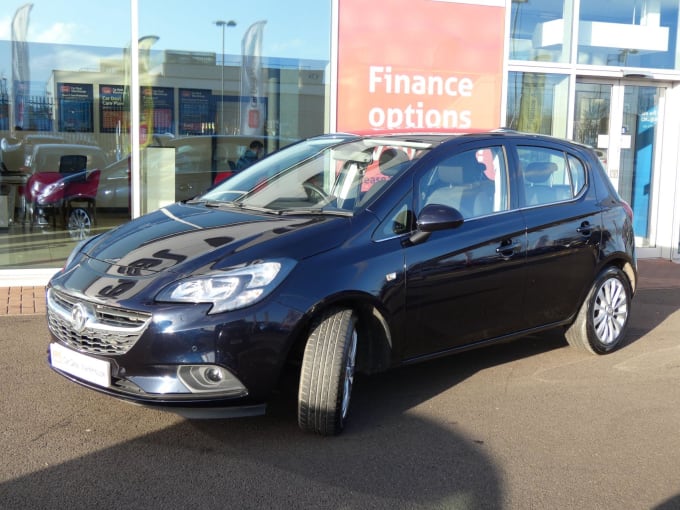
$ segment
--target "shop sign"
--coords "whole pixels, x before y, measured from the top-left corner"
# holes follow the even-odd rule
[[[500,126],[505,20],[504,2],[471,2],[432,0],[388,0],[369,2],[362,0],[338,0],[338,53],[336,129],[340,131],[365,130],[411,130],[486,129]]]

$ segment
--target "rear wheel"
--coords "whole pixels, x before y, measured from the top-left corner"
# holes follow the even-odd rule
[[[356,314],[350,309],[331,309],[326,312],[314,323],[305,348],[300,379],[298,398],[298,423],[301,429],[323,435],[336,435],[342,431],[346,422],[354,379],[358,336],[356,326],[357,321]]]
[[[632,294],[630,284],[624,273],[618,267],[609,267],[602,272],[595,281],[582,305],[574,322],[566,332],[566,338],[570,345],[594,354],[606,354],[613,351],[620,346],[624,339],[629,319]]]

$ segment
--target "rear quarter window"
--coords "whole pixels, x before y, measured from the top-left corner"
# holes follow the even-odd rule
[[[571,180],[572,190],[572,194],[574,197],[579,195],[584,188],[586,183],[586,175],[585,166],[581,160],[572,155],[568,155],[569,173]]]

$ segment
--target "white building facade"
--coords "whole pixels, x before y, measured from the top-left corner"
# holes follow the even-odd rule
[[[152,0],[131,0],[115,13],[97,12],[85,1],[40,0],[6,4],[3,18],[12,20],[0,42],[0,136],[3,140],[0,180],[0,286],[44,284],[63,263],[84,232],[69,230],[67,214],[74,208],[58,201],[41,208],[32,202],[28,180],[35,172],[58,172],[58,168],[40,168],[30,157],[38,144],[55,143],[70,147],[63,156],[74,156],[78,146],[97,146],[106,157],[93,198],[96,215],[86,235],[96,234],[147,212],[150,206],[210,187],[244,153],[250,140],[261,140],[269,152],[300,138],[334,130],[403,129],[489,129],[503,127],[572,139],[596,147],[614,185],[633,208],[639,256],[680,260],[680,115],[680,0],[622,0],[615,2],[586,2],[579,0],[379,0],[369,3],[357,0],[297,0],[282,13],[280,1],[254,0],[241,8],[222,1],[205,9],[191,9],[177,0],[163,2],[163,17]],[[78,40],[45,42],[55,27],[70,25]],[[186,190],[186,170],[190,164],[202,189]],[[116,31],[99,31],[98,25],[114,23]]]

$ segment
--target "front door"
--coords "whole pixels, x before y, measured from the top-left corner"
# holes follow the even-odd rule
[[[573,139],[596,148],[611,180],[621,196],[633,208],[636,244],[642,257],[661,257],[661,247],[657,246],[657,223],[659,196],[659,168],[661,163],[660,128],[663,124],[665,86],[620,80],[605,81],[587,78],[577,79],[574,110]]]
[[[406,300],[407,313],[406,340],[401,358],[406,361],[438,354],[513,333],[523,328],[524,318],[522,312],[526,274],[526,230],[522,212],[511,202],[509,165],[504,146],[485,146],[471,143],[459,152],[448,154],[426,166],[416,179],[417,213],[426,205],[439,204],[457,209],[466,220],[456,228],[433,232],[426,242],[405,248]]]

